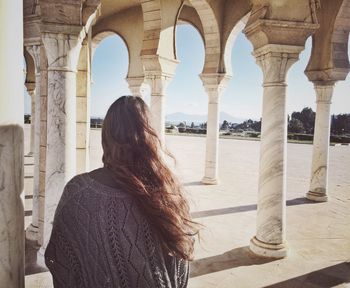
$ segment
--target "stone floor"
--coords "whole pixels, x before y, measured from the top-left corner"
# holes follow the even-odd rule
[[[300,287],[304,288],[325,287],[350,287],[350,146],[330,146],[329,189],[329,203],[314,203],[306,200],[304,196],[308,189],[311,160],[312,145],[288,144],[287,232],[287,238],[290,250],[287,259],[275,260],[256,257],[249,252],[249,241],[255,233],[257,190],[259,150],[259,142],[227,139],[220,139],[220,184],[216,186],[204,186],[200,181],[204,171],[205,138],[176,136],[166,136],[166,144],[177,160],[176,167],[171,164],[187,190],[193,217],[204,226],[196,246],[196,256],[191,268],[190,288],[207,288],[216,287],[220,288],[243,287]],[[27,265],[26,287],[35,288],[52,287],[51,278],[48,272],[34,273],[38,267]],[[90,158],[92,169],[101,166],[100,130],[92,130]],[[26,226],[30,221],[32,179],[25,177],[26,199]],[[32,243],[27,243],[28,262],[35,256],[35,248]],[[32,176],[32,165],[25,165],[26,177]],[[27,164],[32,162],[32,158],[26,157]],[[28,126],[25,133],[28,137]]]

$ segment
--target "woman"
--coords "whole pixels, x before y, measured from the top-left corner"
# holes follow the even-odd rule
[[[95,288],[100,287],[143,287],[186,287],[188,279],[188,261],[193,257],[193,236],[198,233],[197,224],[191,221],[188,205],[183,195],[181,187],[162,159],[161,144],[157,135],[150,125],[148,108],[141,98],[129,96],[123,96],[114,102],[109,109],[104,121],[102,131],[103,161],[104,167],[75,177],[67,184],[56,211],[51,238],[46,250],[45,257],[46,264],[52,274],[55,288],[60,287],[70,288],[81,287]]]

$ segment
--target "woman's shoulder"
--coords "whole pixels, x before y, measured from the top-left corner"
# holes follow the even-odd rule
[[[67,183],[64,189],[57,208],[56,210],[56,214],[60,214],[60,211],[64,210],[67,211],[72,211],[76,209],[77,205],[80,207],[84,205],[91,206],[102,206],[98,203],[106,203],[111,202],[114,198],[114,201],[126,203],[133,201],[131,197],[125,192],[121,189],[115,187],[111,187],[103,184],[97,181],[91,177],[89,173],[84,173],[75,176]]]
[[[64,194],[69,197],[73,197],[75,194],[79,194],[83,192],[88,192],[98,194],[105,197],[130,198],[130,195],[120,188],[109,185],[107,185],[101,181],[96,180],[93,176],[93,171],[91,172],[83,173],[75,176],[66,184]]]

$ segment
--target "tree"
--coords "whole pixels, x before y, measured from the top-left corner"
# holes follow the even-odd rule
[[[246,131],[249,130],[251,131],[252,130],[259,132],[261,131],[261,121],[256,121],[249,119],[243,122],[244,123],[239,124],[234,128],[239,129]]]
[[[350,134],[350,114],[340,114],[338,115],[334,115],[332,116],[331,125],[331,133],[334,134],[339,135]]]
[[[228,130],[229,128],[229,124],[227,120],[224,120],[222,125],[221,126],[220,130]]]
[[[293,118],[289,121],[288,126],[288,132],[295,133],[305,133],[305,129],[303,123],[298,119]]]
[[[255,121],[251,124],[251,128],[255,131],[257,132],[261,132],[261,120],[259,121]]]
[[[315,117],[315,113],[311,108],[307,107],[306,107],[300,112],[293,112],[291,116],[291,120],[290,121],[293,119],[298,119],[303,125],[306,134],[313,134],[314,130]]]
[[[26,114],[24,116],[24,123],[27,124],[31,123],[31,116],[32,115]]]

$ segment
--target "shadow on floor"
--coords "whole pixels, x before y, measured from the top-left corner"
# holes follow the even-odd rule
[[[343,262],[336,265],[332,266],[293,278],[265,287],[266,288],[287,288],[291,287],[296,288],[313,288],[318,287],[327,288],[334,287],[340,285],[344,283],[350,283],[350,263]]]
[[[192,218],[197,218],[213,216],[223,215],[227,214],[243,212],[256,210],[258,205],[254,204],[249,204],[251,205],[244,205],[232,207],[223,208],[217,209],[200,211],[192,212],[191,214]],[[285,201],[287,206],[292,206],[304,204],[317,204],[317,202],[314,202],[306,198],[300,197],[302,198],[297,198]]]
[[[205,184],[200,181],[193,181],[191,182],[184,183],[181,185],[186,186],[204,186]]]
[[[241,247],[228,251],[223,254],[205,258],[194,260],[190,265],[190,277],[192,278],[212,273],[234,268],[236,267],[262,264],[274,261],[277,259],[269,258],[265,258],[259,257],[250,252],[249,246],[244,246],[246,247]]]
[[[27,239],[25,241],[25,275],[29,275],[38,273],[48,271],[47,269],[37,265],[37,252],[41,246],[36,245],[36,241],[31,241]]]

